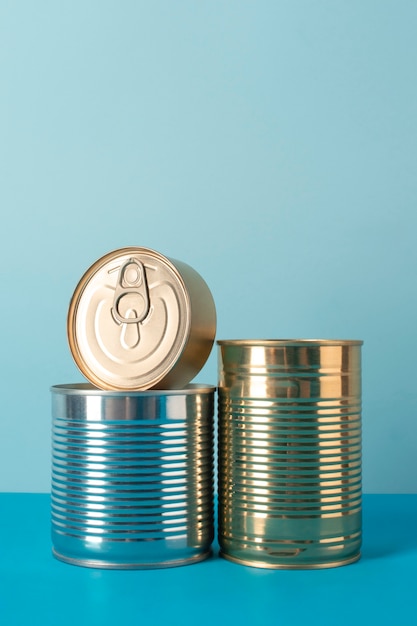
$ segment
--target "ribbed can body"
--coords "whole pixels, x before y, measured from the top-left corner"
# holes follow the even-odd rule
[[[361,540],[361,341],[279,340],[251,341],[219,341],[219,542],[222,556],[240,563],[259,567],[292,569],[330,567],[349,563],[359,559]]]
[[[190,385],[183,390],[164,391],[122,392],[100,391],[87,384],[52,386],[53,443],[52,480],[52,539],[54,555],[63,561],[84,566],[107,568],[143,568],[175,566],[199,561],[209,556],[213,537],[213,415],[214,387]]]

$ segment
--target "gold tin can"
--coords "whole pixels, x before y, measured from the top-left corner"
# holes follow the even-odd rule
[[[360,557],[361,533],[361,341],[329,340],[231,340],[218,342],[220,375],[218,400],[219,442],[219,540],[222,556],[235,562],[256,567],[284,569],[303,569],[333,567],[354,562]]]
[[[211,292],[202,277],[191,267],[180,261],[168,258],[153,250],[141,247],[129,247],[110,252],[98,260],[86,271],[76,288],[70,303],[67,322],[68,341],[74,359],[81,372],[92,383],[101,389],[130,391],[184,387],[200,370],[209,356],[214,340],[216,328],[216,312]]]

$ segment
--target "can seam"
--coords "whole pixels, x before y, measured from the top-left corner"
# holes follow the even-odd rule
[[[313,339],[231,339],[217,340],[216,343],[221,346],[225,345],[230,346],[243,346],[247,347],[256,346],[275,347],[300,346],[330,346],[347,345],[351,346],[356,345],[363,345],[364,341],[355,339],[351,340],[345,339]]]
[[[354,563],[359,560],[361,556],[360,552],[346,559],[331,562],[327,562],[306,564],[274,564],[257,561],[253,561],[241,559],[220,551],[218,556],[233,563],[261,569],[292,570],[302,570],[325,569],[339,567]]]
[[[200,562],[207,559],[212,556],[212,550],[210,549],[204,553],[195,555],[191,558],[172,561],[168,561],[156,563],[113,563],[105,561],[86,560],[69,557],[63,555],[53,548],[52,553],[55,558],[65,563],[72,565],[98,569],[122,569],[126,570],[131,569],[164,569],[173,567],[189,565]]]
[[[168,396],[192,395],[199,393],[211,394],[217,388],[213,385],[191,383],[180,389],[169,389],[165,390],[159,389],[152,389],[131,391],[125,390],[104,390],[96,387],[89,383],[71,383],[65,384],[54,385],[50,387],[50,391],[57,394],[89,396],[118,397],[124,398],[139,397]]]

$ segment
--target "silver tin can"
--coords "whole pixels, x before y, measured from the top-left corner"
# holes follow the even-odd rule
[[[353,562],[360,557],[361,532],[361,341],[301,340],[232,340],[219,342],[219,542],[222,556],[230,560],[255,567],[288,569],[333,567]]]
[[[209,557],[213,538],[213,417],[214,387],[191,385],[182,390],[127,393],[97,390],[88,384],[52,386],[53,444],[52,477],[52,533],[53,553],[59,559],[68,563],[90,567],[123,569],[167,567],[193,563]]]
[[[197,374],[207,360],[214,340],[216,327],[216,312],[211,292],[203,279],[193,268],[178,260],[170,259],[151,249],[130,247],[113,251],[96,261],[86,272],[75,289],[68,312],[67,329],[69,345],[76,364],[87,379],[101,389],[134,391],[155,388],[159,389],[182,388]]]

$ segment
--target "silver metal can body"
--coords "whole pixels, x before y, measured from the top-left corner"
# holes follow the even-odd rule
[[[105,568],[140,568],[167,567],[197,562],[209,556],[213,537],[213,417],[214,387],[191,385],[182,390],[127,393],[97,390],[88,384],[52,386],[53,442],[52,483],[52,539],[54,555],[61,560],[78,565]]]
[[[359,558],[361,539],[361,341],[283,340],[235,341],[219,341],[219,542],[222,556],[240,563],[257,567],[290,569],[332,567],[353,562]]]

